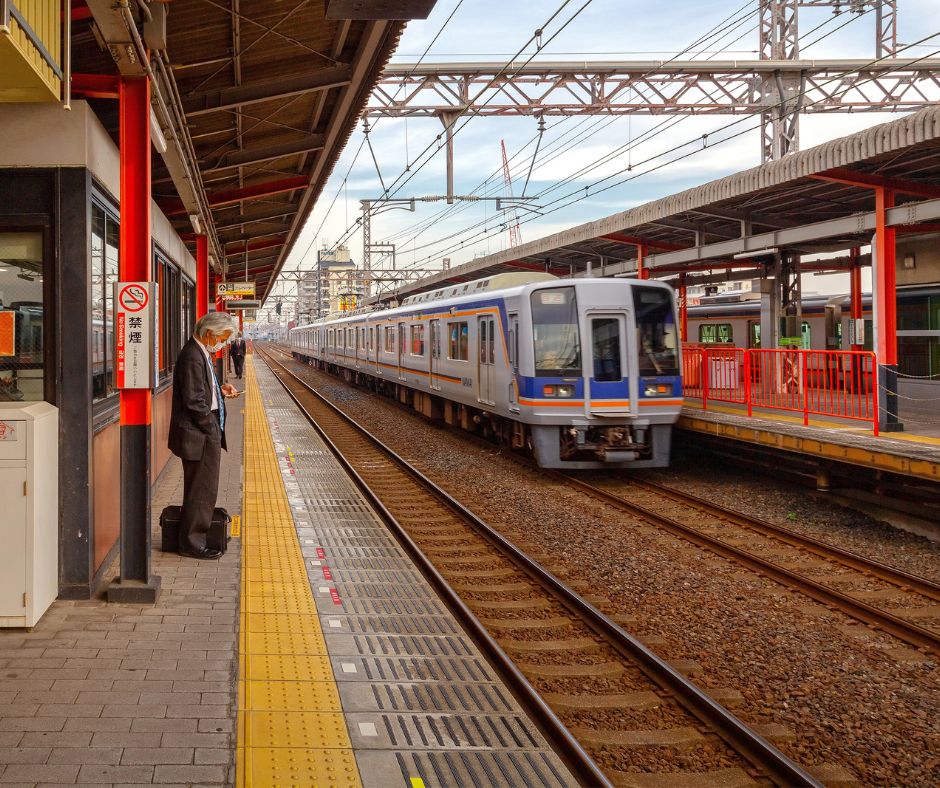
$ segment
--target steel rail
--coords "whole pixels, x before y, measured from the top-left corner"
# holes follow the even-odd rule
[[[830,560],[836,561],[858,571],[922,595],[935,601],[940,601],[940,585],[920,576],[903,571],[853,552],[829,544],[776,523],[735,511],[677,489],[646,480],[631,479],[629,483],[638,487],[647,489],[677,502],[703,511],[717,518],[728,520],[741,527],[747,528]]]
[[[821,786],[815,778],[679,672],[490,526],[287,367],[259,348],[262,356],[289,376],[452,510],[465,520],[531,578],[552,594],[625,657],[633,662],[656,683],[673,693],[683,707],[718,733],[725,742],[779,785],[794,786]],[[396,535],[404,536],[403,543],[448,599],[458,602],[456,609],[487,646],[487,651],[501,656],[497,664],[508,661],[514,687],[517,675],[532,693],[537,693],[475,616],[463,603],[349,462],[312,415],[299,401],[280,376],[276,375],[285,389],[369,499],[388,521]],[[534,708],[547,710],[553,723],[560,726],[560,740],[569,748],[572,742],[594,768],[598,768],[542,699],[538,698]],[[604,784],[610,784],[599,770]]]
[[[919,649],[923,649],[940,656],[940,634],[865,603],[778,565],[768,560],[702,532],[693,527],[608,491],[560,472],[551,472],[567,484],[666,530],[718,555],[743,565],[780,583],[797,589],[806,595],[823,604],[837,608],[857,619],[878,628]]]

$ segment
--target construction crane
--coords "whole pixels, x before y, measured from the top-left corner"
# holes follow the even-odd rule
[[[509,243],[510,249],[521,244],[521,233],[519,223],[518,214],[515,208],[511,205],[507,209],[507,220],[509,235]],[[505,142],[501,138],[501,145],[503,176],[507,200],[513,200],[511,175],[506,151]]]

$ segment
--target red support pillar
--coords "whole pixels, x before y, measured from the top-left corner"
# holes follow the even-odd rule
[[[678,301],[679,299],[679,318],[680,340],[683,344],[688,341],[688,320],[686,276],[684,273],[680,273],[679,278]]]
[[[206,235],[202,234],[196,236],[196,320],[208,313],[209,293],[210,284],[209,279],[208,248],[208,239]]]
[[[901,431],[903,427],[898,418],[897,395],[896,231],[887,224],[887,211],[894,206],[894,191],[879,185],[875,190],[876,229],[873,250],[873,310],[876,358],[878,365],[879,402],[881,406],[879,415],[880,429],[886,431]]]
[[[643,243],[639,243],[636,245],[637,253],[637,277],[642,280],[645,280],[649,278],[649,273],[645,266],[645,259],[647,251],[647,246]]]
[[[853,247],[850,252],[851,265],[850,272],[850,318],[854,321],[862,320],[863,314],[861,271],[858,260],[859,256],[859,247]],[[864,344],[859,342],[855,342],[851,344],[851,350],[856,351],[863,350]],[[856,328],[855,338],[859,336]]]
[[[108,601],[154,603],[159,595],[160,578],[151,574],[151,447],[152,391],[148,389],[122,389],[120,393],[121,530],[120,535],[120,577],[108,589]],[[152,279],[151,240],[151,184],[150,85],[147,77],[125,77],[120,80],[119,100],[120,186],[119,281],[148,281]]]

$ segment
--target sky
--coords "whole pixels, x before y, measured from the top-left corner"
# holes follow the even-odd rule
[[[511,166],[514,194],[518,196],[532,166],[525,195],[536,196],[543,215],[519,212],[522,242],[528,241],[714,180],[761,163],[757,117],[721,115],[674,118],[661,127],[664,117],[547,118],[536,162],[531,164],[538,131],[533,117],[461,118],[455,134],[455,193],[504,196],[500,141],[504,141]],[[482,61],[503,64],[524,48],[518,59],[576,60],[757,59],[757,0],[570,0],[558,17],[545,24],[563,0],[538,3],[519,0],[439,0],[428,19],[409,23],[392,62],[415,63],[424,53],[424,62]],[[361,122],[351,137],[283,270],[292,271],[315,268],[317,249],[345,241],[355,261],[361,261],[360,200],[381,196],[384,184],[396,198],[440,195],[446,192],[444,151],[437,140],[443,127],[435,118],[373,119],[369,137],[378,167],[365,144]],[[395,243],[398,267],[438,269],[446,256],[453,266],[508,247],[509,235],[492,201],[446,206],[441,203],[417,203],[416,211],[392,210],[372,218],[372,241]],[[799,9],[800,50],[803,58],[875,58],[875,13],[834,15],[831,7]],[[898,0],[898,40],[900,48],[938,32],[930,42],[900,52],[905,57],[940,56],[940,23],[936,0]],[[885,113],[806,114],[800,120],[801,150],[899,116]],[[839,292],[848,288],[840,276],[826,276],[804,284],[804,291]],[[294,284],[279,281],[273,295],[292,293]],[[688,49],[715,27],[722,32]],[[530,39],[542,28],[542,50]],[[601,187],[631,179],[603,192]],[[598,158],[611,157],[598,167]]]

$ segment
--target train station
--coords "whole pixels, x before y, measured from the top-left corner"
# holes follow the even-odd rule
[[[681,0],[682,14],[602,0],[506,10],[480,0],[0,0],[0,527],[5,543],[0,598],[0,785],[359,786],[934,786],[940,773],[940,30],[929,13],[908,0],[751,0],[703,9]],[[614,35],[611,19],[633,15],[636,35]]]

